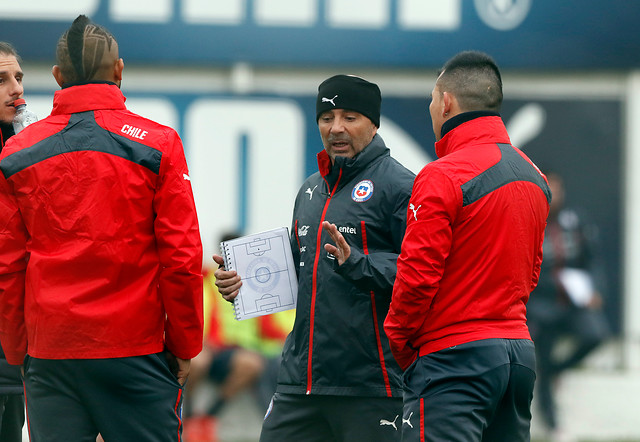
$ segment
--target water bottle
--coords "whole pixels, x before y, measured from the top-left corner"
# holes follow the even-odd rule
[[[15,113],[14,117],[13,122],[14,133],[17,134],[27,126],[39,120],[38,119],[34,112],[28,111],[25,99],[19,98],[14,101]]]

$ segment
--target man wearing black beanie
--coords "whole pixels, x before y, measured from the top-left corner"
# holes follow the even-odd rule
[[[390,301],[414,175],[394,159],[377,131],[380,124],[381,94],[377,85],[355,76],[335,75],[320,84],[316,101],[317,121],[324,149],[317,154],[319,171],[307,178],[296,196],[292,225],[291,245],[298,272],[299,289],[295,325],[285,344],[277,388],[264,421],[260,440],[264,442],[279,441],[375,440],[400,441],[403,426],[401,370],[392,355],[383,325]],[[242,282],[235,272],[219,269],[215,274],[218,287],[225,300],[233,300]],[[222,258],[213,256],[221,265]]]
[[[381,95],[380,90],[376,84],[367,81],[359,77],[348,75],[336,75],[321,83],[318,89],[318,94],[316,102],[316,122],[323,113],[336,109],[346,109],[358,112],[369,118],[374,125],[379,128],[380,124]]]

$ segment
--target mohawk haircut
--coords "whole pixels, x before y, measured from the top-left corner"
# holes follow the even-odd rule
[[[487,54],[476,51],[463,51],[447,61],[439,73],[438,85],[441,93],[446,91],[454,94],[463,111],[489,110],[499,112],[503,98],[501,74],[494,60]]]
[[[94,23],[85,15],[79,15],[74,21],[71,26],[60,38],[57,45],[56,54],[57,63],[66,82],[73,83],[99,80],[103,80],[102,76],[112,65],[117,58],[117,43],[113,35],[104,27]]]

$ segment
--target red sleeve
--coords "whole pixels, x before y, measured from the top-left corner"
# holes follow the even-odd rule
[[[533,291],[538,285],[541,268],[541,264],[543,259],[543,253],[544,233],[546,229],[547,222],[545,220],[545,225],[543,229],[543,233],[540,237],[539,242],[534,259],[534,265],[532,274],[532,278],[530,290]],[[527,157],[527,159],[541,174],[548,186],[548,180],[546,176],[540,172],[536,166]],[[547,203],[547,216],[548,218],[549,205]]]
[[[407,227],[398,262],[398,268],[389,311],[384,325],[395,359],[403,369],[407,368],[417,356],[418,347],[413,344],[419,335],[433,299],[438,289],[452,241],[452,224],[461,202],[461,192],[448,177],[435,168],[428,166],[416,177],[407,213]]]
[[[202,248],[195,206],[182,143],[176,132],[167,128],[168,145],[163,154],[160,170],[159,184],[154,201],[154,208],[156,216],[154,227],[161,268],[159,283],[159,292],[164,305],[166,314],[165,331],[165,340],[168,350],[181,359],[189,359],[197,355],[202,349],[203,337],[203,307]]]
[[[27,258],[26,245],[28,234],[22,220],[16,201],[10,191],[10,187],[0,171],[0,340],[8,363],[14,365],[21,365],[27,351],[27,338],[24,315],[25,287],[25,279]]]

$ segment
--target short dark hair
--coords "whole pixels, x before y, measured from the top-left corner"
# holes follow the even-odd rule
[[[115,38],[105,27],[94,23],[85,15],[79,15],[74,21],[69,29],[63,33],[58,42],[56,52],[57,63],[66,82],[72,83],[98,80],[103,71],[105,59],[105,52],[110,51],[113,45],[117,45]]]
[[[494,60],[487,54],[477,51],[465,51],[459,53],[447,61],[439,73],[438,84],[440,92],[451,92],[457,99],[462,111],[489,110],[499,112],[503,98],[501,74]]]
[[[0,54],[6,55],[13,56],[20,62],[21,60],[14,46],[7,42],[1,41],[0,42]]]

